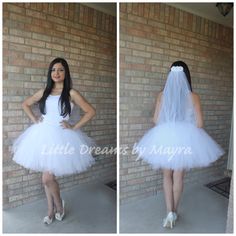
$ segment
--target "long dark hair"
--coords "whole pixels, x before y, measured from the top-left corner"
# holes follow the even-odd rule
[[[182,66],[185,74],[187,78],[190,88],[191,92],[192,91],[191,78],[190,72],[188,67],[186,63],[182,61],[175,61],[171,66],[171,67],[174,66]]]
[[[56,58],[50,63],[47,76],[47,84],[45,89],[43,95],[39,101],[39,107],[40,111],[42,114],[46,114],[45,107],[45,103],[47,98],[50,94],[52,90],[55,83],[52,79],[51,76],[51,72],[54,65],[58,63],[61,63],[65,70],[65,77],[63,85],[63,89],[60,97],[59,102],[61,105],[61,116],[66,117],[68,113],[69,115],[71,114],[70,95],[70,90],[72,87],[72,82],[70,74],[70,72],[68,64],[66,60],[62,58]]]

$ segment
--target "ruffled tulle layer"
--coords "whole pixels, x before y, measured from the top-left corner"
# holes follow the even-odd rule
[[[31,170],[43,172],[48,171],[57,176],[67,175],[82,172],[86,170],[94,163],[94,159],[88,149],[96,144],[85,134],[79,130],[64,129],[60,126],[56,125],[52,125],[45,122],[40,122],[42,123],[34,124],[27,129],[14,141],[12,150],[14,154],[13,160],[17,163]]]
[[[156,126],[148,131],[142,138],[139,142],[136,147],[136,151],[138,154],[138,159],[142,159],[151,165],[153,169],[165,168],[170,169],[176,170],[189,169],[197,167],[205,167],[209,165],[225,153],[223,150],[202,128],[198,128],[190,123],[176,122],[174,123],[164,123]]]

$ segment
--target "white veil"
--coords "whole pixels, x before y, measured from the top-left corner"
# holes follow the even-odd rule
[[[163,92],[161,100],[161,104],[158,117],[157,123],[170,122],[186,121],[187,122],[194,122],[194,112],[191,94],[190,86],[188,82],[182,66],[173,66],[170,71],[168,75],[167,80]]]

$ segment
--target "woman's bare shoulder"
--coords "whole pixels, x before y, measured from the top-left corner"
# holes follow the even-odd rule
[[[43,95],[45,89],[41,88],[43,89],[39,89],[33,96],[35,98],[39,100]]]
[[[23,103],[25,105],[31,106],[33,104],[37,102],[42,98],[44,91],[44,89],[40,89],[37,91],[32,95],[26,98]]]
[[[82,96],[78,90],[74,89],[70,89],[70,93],[69,91],[71,98],[78,97],[78,96],[81,97],[82,97]]]

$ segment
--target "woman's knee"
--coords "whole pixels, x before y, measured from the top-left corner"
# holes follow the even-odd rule
[[[163,169],[163,177],[166,179],[172,179],[173,175],[173,171],[169,169]]]
[[[185,172],[184,173],[184,169],[183,171],[174,171],[173,176],[174,180],[183,181]]]
[[[49,186],[54,180],[54,175],[49,173],[50,172],[44,172],[42,176],[42,179],[43,185]]]
[[[183,188],[184,178],[184,171],[176,171],[173,173],[173,177],[174,187],[175,185],[178,189],[179,187],[177,186],[181,186],[181,188]]]

